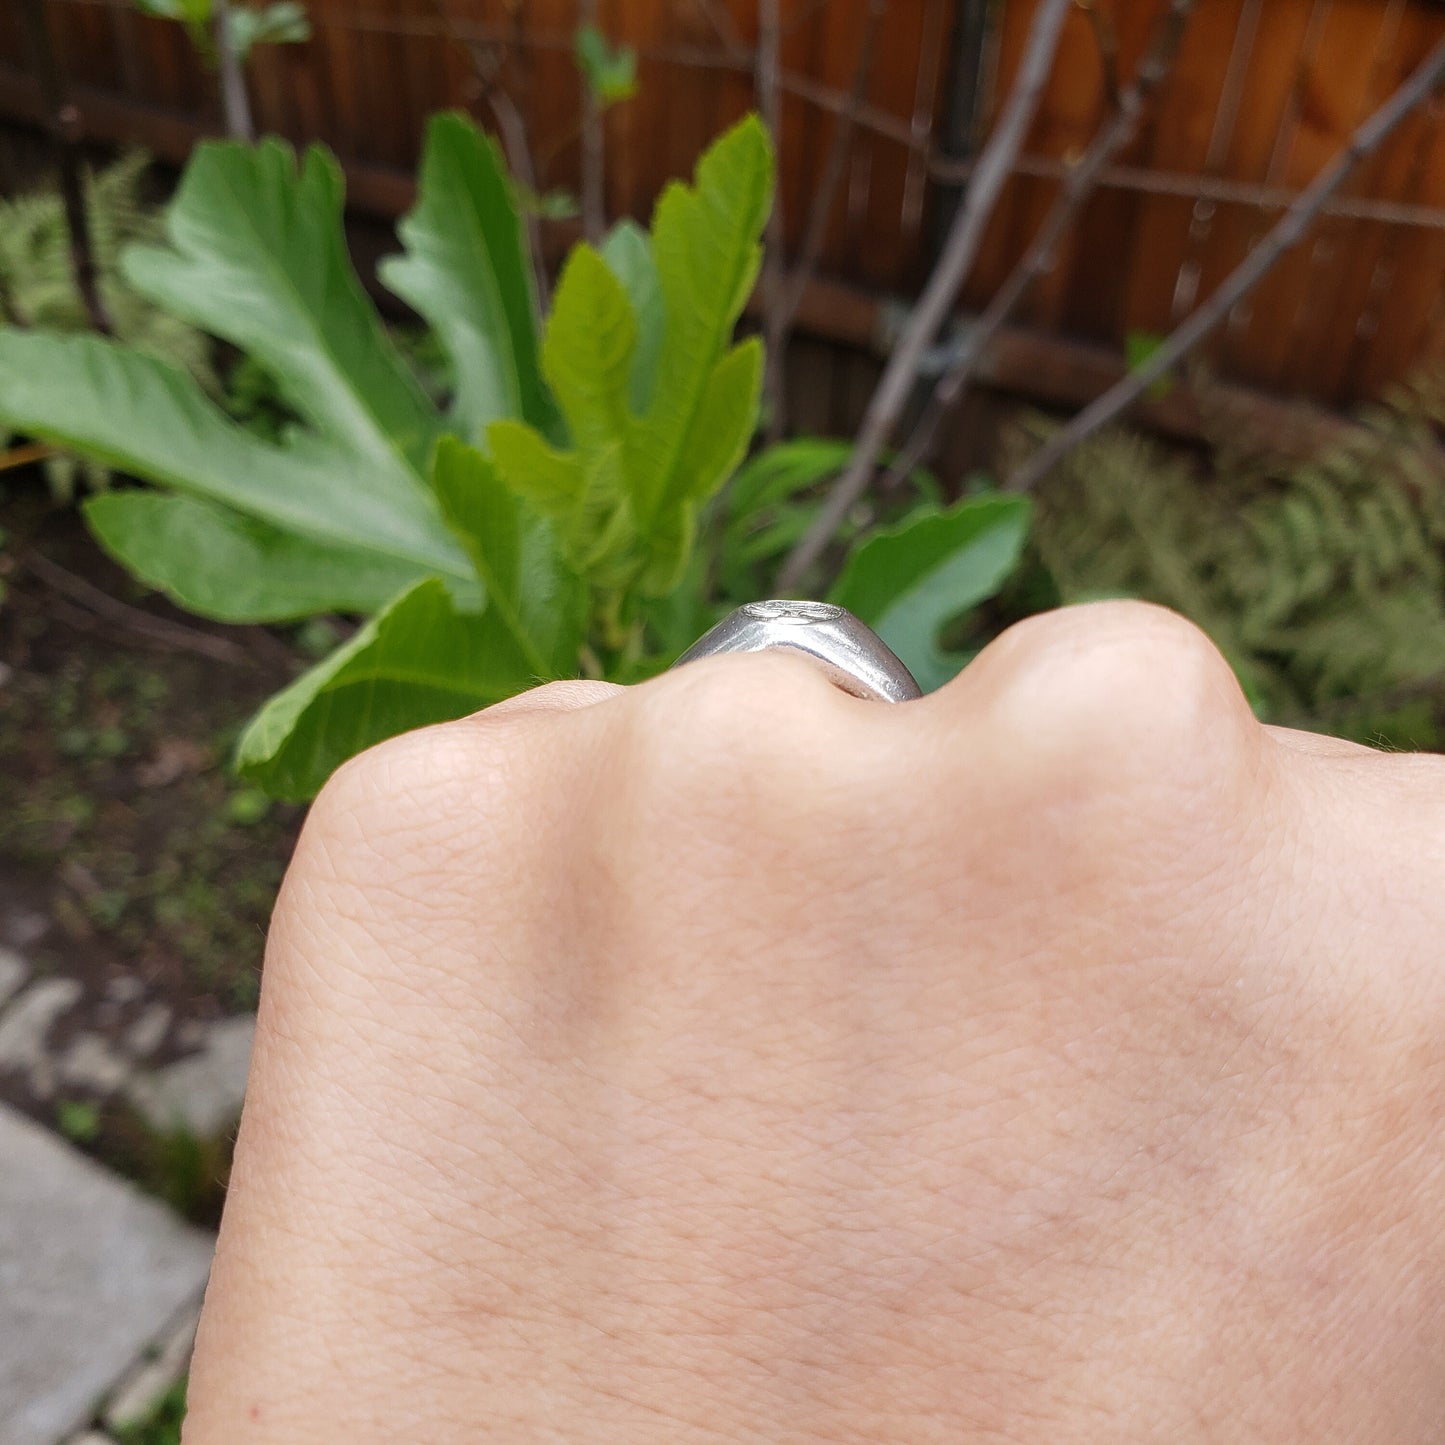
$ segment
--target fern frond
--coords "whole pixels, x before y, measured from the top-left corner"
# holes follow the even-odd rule
[[[1445,366],[1419,372],[1359,413],[1348,437],[1303,459],[1273,456],[1233,426],[1214,446],[1211,468],[1124,430],[1107,431],[1079,448],[1039,498],[1037,546],[1067,599],[1116,591],[1172,605],[1204,627],[1261,692],[1267,713],[1344,719],[1337,725],[1353,736],[1390,738],[1391,717],[1409,719],[1411,746],[1419,745],[1421,708],[1399,704],[1399,691],[1418,686],[1445,694]],[[1445,738],[1445,712],[1439,712],[1429,741]],[[1389,695],[1389,709],[1371,711],[1368,698]],[[1361,708],[1340,710],[1336,703],[1359,698]]]
[[[118,340],[191,373],[210,393],[219,395],[221,387],[213,363],[213,344],[204,334],[160,309],[128,285],[120,272],[120,254],[132,243],[158,240],[162,227],[160,211],[146,201],[143,184],[150,157],[132,150],[101,171],[87,175],[85,185],[87,212],[98,287]],[[55,186],[0,202],[0,323],[65,331],[89,329],[89,318],[75,279],[63,202]],[[52,491],[64,501],[82,484],[103,486],[107,475],[103,468],[63,455],[52,457],[46,467]]]

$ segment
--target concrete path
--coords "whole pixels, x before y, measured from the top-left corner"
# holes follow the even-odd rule
[[[203,1290],[212,1252],[213,1238],[179,1222],[170,1212],[17,1113],[0,1108],[0,1445],[52,1445],[91,1420],[107,1395],[151,1348],[175,1334],[177,1321],[186,1319]]]
[[[128,1423],[147,1417],[153,1404],[184,1371],[213,1241],[23,1116],[0,1105],[0,1445],[104,1445]],[[125,975],[98,987],[38,970],[20,951],[45,921],[18,920],[0,910],[0,1075],[10,1095],[44,1117],[62,1100],[103,1101],[122,1097],[158,1130],[185,1129],[205,1139],[234,1127],[244,1092],[254,1019],[244,1016],[206,1022],[175,1019],[166,1003],[146,998],[140,981]],[[182,1055],[157,1067],[163,1044]]]

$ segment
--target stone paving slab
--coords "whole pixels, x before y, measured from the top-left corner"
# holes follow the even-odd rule
[[[171,1213],[17,1113],[0,1108],[0,1445],[51,1445],[88,1422],[102,1396],[203,1290],[213,1248],[213,1237],[180,1223]]]

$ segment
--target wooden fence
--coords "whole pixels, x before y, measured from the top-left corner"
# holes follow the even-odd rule
[[[1445,8],[1425,0],[1199,0],[1171,78],[1153,104],[1133,148],[1109,171],[1052,271],[1031,294],[1019,319],[1046,332],[1123,349],[1131,333],[1165,331],[1211,290],[1445,29]],[[1006,92],[1032,14],[1032,0],[1006,0],[990,33],[973,22],[991,8],[982,0],[888,0],[881,22],[869,22],[874,0],[783,0],[780,198],[788,244],[796,250],[845,115],[851,131],[818,272],[833,288],[805,313],[808,329],[857,341],[875,323],[879,296],[910,294],[926,271],[945,211],[966,173],[968,143]],[[404,206],[424,115],[445,105],[468,105],[487,119],[489,85],[513,97],[525,120],[541,187],[577,187],[581,91],[571,52],[579,0],[309,0],[315,36],[307,45],[259,51],[251,83],[259,125],[297,139],[324,139],[347,163],[355,205],[382,215]],[[1206,348],[1220,374],[1262,388],[1340,403],[1370,393],[1445,349],[1445,107],[1437,98],[1360,169],[1327,215]],[[614,214],[644,214],[665,178],[686,172],[706,141],[752,102],[757,0],[598,0],[602,28],[638,49],[640,92],[606,117],[607,201]],[[54,30],[91,138],[141,141],[172,160],[217,122],[212,86],[177,26],[139,16],[127,0],[49,0]],[[1001,281],[1111,103],[1111,71],[1127,79],[1161,8],[1161,0],[1095,0],[1072,13],[1053,76],[966,293],[977,307]],[[13,5],[0,9],[0,118],[32,124],[40,114]]]

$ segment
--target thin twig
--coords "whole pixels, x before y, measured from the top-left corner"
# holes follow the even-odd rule
[[[480,94],[494,114],[511,174],[535,198],[539,189],[525,120],[517,103],[497,78],[504,59],[501,43],[492,44],[464,34],[454,21],[445,0],[432,0],[432,8],[445,29],[449,39],[465,53],[471,63]],[[540,221],[535,208],[521,207],[539,306],[545,313],[549,302],[549,285],[542,244]]]
[[[584,72],[581,76],[583,86],[581,138],[581,212],[584,235],[594,245],[600,244],[606,228],[605,185],[605,140],[601,104],[589,77]],[[597,0],[578,0],[579,26],[597,28]]]
[[[1414,110],[1427,101],[1445,75],[1445,43],[1443,39],[1392,96],[1356,129],[1345,147],[1298,196],[1283,216],[1203,305],[1197,308],[1147,359],[1082,411],[1011,475],[1006,484],[1008,490],[1030,491],[1073,447],[1124,412],[1210,333],[1300,239],[1331,196],[1349,176]]]
[[[888,491],[901,484],[931,452],[942,424],[970,385],[985,351],[1033,284],[1053,267],[1058,244],[1096,187],[1107,163],[1134,139],[1144,109],[1171,69],[1195,0],[1171,0],[1160,19],[1152,43],[1130,86],[1119,95],[1117,111],[1098,133],[1081,159],[1067,175],[1051,209],[1030,246],[977,321],[963,335],[958,355],[938,382],[928,405],[905,446],[901,449],[881,487]]]
[[[1119,50],[1117,33],[1112,16],[1103,9],[1100,0],[1079,0],[1080,6],[1088,16],[1099,55],[1106,95],[1112,108],[1118,109],[1122,103],[1121,89],[1119,75]]]
[[[783,355],[785,324],[781,309],[784,301],[785,232],[782,193],[776,192],[765,226],[765,245],[761,279],[765,342],[764,398],[768,415],[766,437],[770,443],[781,439],[786,427]],[[758,38],[755,62],[755,91],[758,113],[772,141],[774,154],[781,154],[781,110],[778,80],[780,41],[780,0],[758,0]]]
[[[695,7],[701,11],[713,28],[725,50],[731,56],[738,57],[747,55],[747,47],[729,12],[715,0],[691,0]]]
[[[79,110],[67,98],[63,75],[49,29],[46,0],[26,0],[23,15],[31,64],[39,83],[45,110],[45,123],[55,147],[75,281],[90,324],[98,333],[110,335],[114,327],[99,288],[99,278],[90,229],[80,155],[81,121]]]
[[[534,203],[540,192],[537,176],[532,163],[526,123],[520,108],[509,92],[499,85],[494,85],[483,92],[500,132],[509,167],[513,175],[526,189],[533,203],[521,208],[539,308],[544,314],[549,306],[550,288],[542,240],[540,219]]]
[[[880,454],[892,435],[917,378],[925,353],[953,306],[975,258],[987,224],[1030,125],[1051,69],[1071,0],[1040,0],[1034,16],[1026,49],[999,122],[981,152],[971,183],[960,204],[934,270],[896,345],[868,407],[849,465],[833,488],[818,517],[785,563],[778,580],[781,591],[791,591],[819,558],[850,508],[867,488]]]
[[[24,568],[41,582],[100,617],[176,650],[186,651],[228,664],[248,664],[252,661],[245,650],[230,640],[156,616],[122,602],[38,552],[30,551],[24,556]]]
[[[839,186],[844,174],[859,113],[865,103],[879,25],[887,9],[888,0],[870,0],[847,109],[839,112],[830,149],[818,187],[813,197],[805,233],[795,262],[788,276],[781,312],[784,343],[798,312],[821,255]]]
[[[213,41],[222,107],[224,129],[231,138],[250,143],[256,138],[243,61],[236,48],[229,0],[212,0]]]
[[[56,449],[45,443],[27,443],[12,448],[0,455],[0,471],[10,470],[47,459],[56,454]]]

